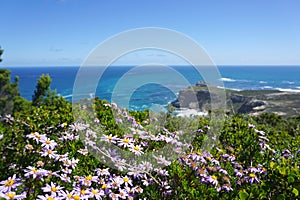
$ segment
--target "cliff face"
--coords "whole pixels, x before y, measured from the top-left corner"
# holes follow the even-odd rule
[[[225,108],[227,112],[236,113],[241,113],[246,114],[257,115],[266,112],[273,113],[284,116],[294,116],[300,114],[300,93],[294,92],[283,92],[275,90],[253,90],[237,91],[225,89],[227,100],[227,108]],[[214,96],[213,92],[209,92],[206,84],[202,82],[198,82],[195,86],[191,86],[187,88],[180,90],[178,97],[175,101],[171,103],[174,107],[179,108],[186,108],[195,109],[201,111],[210,111],[210,104],[211,96]]]
[[[173,106],[179,108],[183,108],[200,109],[204,109],[205,105],[210,101],[210,95],[209,91],[202,91],[204,90],[194,91],[193,89],[189,88],[187,89],[182,89],[179,93],[177,100],[173,102],[172,103]]]

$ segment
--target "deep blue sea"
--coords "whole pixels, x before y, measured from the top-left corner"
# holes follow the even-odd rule
[[[113,101],[117,98],[129,98],[129,105],[124,105],[131,109],[140,110],[148,108],[154,105],[160,105],[164,106],[176,99],[177,92],[182,88],[189,86],[181,81],[175,76],[166,71],[157,69],[153,70],[149,69],[142,72],[138,72],[136,77],[129,72],[134,67],[119,66],[121,67],[109,67],[104,73],[99,81],[95,95],[103,99],[111,101],[112,95],[115,91],[115,86],[120,78],[126,76],[133,81],[145,80],[149,83],[135,89],[134,92],[123,90],[113,97]],[[237,90],[276,90],[300,92],[300,66],[219,66],[218,68],[225,87]],[[57,93],[63,96],[68,100],[72,100],[73,86],[79,67],[4,67],[11,71],[11,77],[13,81],[15,76],[19,76],[19,86],[21,94],[24,98],[31,100],[37,81],[42,74],[49,74],[52,79],[51,89],[56,89]],[[191,66],[174,66],[173,68],[187,80],[188,84],[192,85],[204,78]],[[151,83],[147,80],[162,80]],[[126,84],[134,84],[127,81]]]

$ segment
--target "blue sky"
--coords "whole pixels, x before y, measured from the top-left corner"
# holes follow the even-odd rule
[[[217,65],[300,65],[300,1],[294,0],[253,0],[249,1],[217,0],[206,1],[202,0],[153,0],[149,1],[135,0],[38,0],[1,0],[1,8],[0,45],[4,50],[2,66],[79,66],[93,49],[107,38],[126,30],[144,27],[161,27],[176,30],[194,39],[204,48]]]

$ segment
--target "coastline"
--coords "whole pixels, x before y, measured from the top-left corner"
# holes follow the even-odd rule
[[[223,108],[229,113],[236,114],[247,114],[255,116],[259,115],[263,113],[273,113],[280,116],[289,117],[296,116],[300,114],[300,92],[296,91],[267,90],[238,90],[225,89],[226,94],[226,98],[227,108]],[[210,100],[213,92],[208,91],[207,84],[204,82],[198,82],[196,85],[185,88],[180,91],[177,99],[170,104],[177,109],[184,109],[184,112],[188,113],[187,109],[191,109],[190,113],[200,113],[198,114],[209,112],[210,104]],[[215,87],[216,90],[221,88]],[[197,97],[195,98],[190,98],[192,97]]]

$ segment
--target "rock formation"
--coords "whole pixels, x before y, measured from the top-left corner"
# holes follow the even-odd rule
[[[226,112],[237,113],[255,115],[266,112],[273,113],[280,115],[287,116],[294,116],[300,114],[300,93],[294,92],[284,92],[276,90],[251,90],[237,91],[226,89],[225,88],[227,105]],[[210,107],[210,101],[212,96],[214,99],[214,92],[208,90],[206,83],[202,82],[198,82],[195,86],[191,86],[183,89],[179,91],[178,98],[170,104],[177,108],[187,108],[194,109],[198,110],[202,112],[209,111]],[[215,88],[216,90],[219,88]]]

